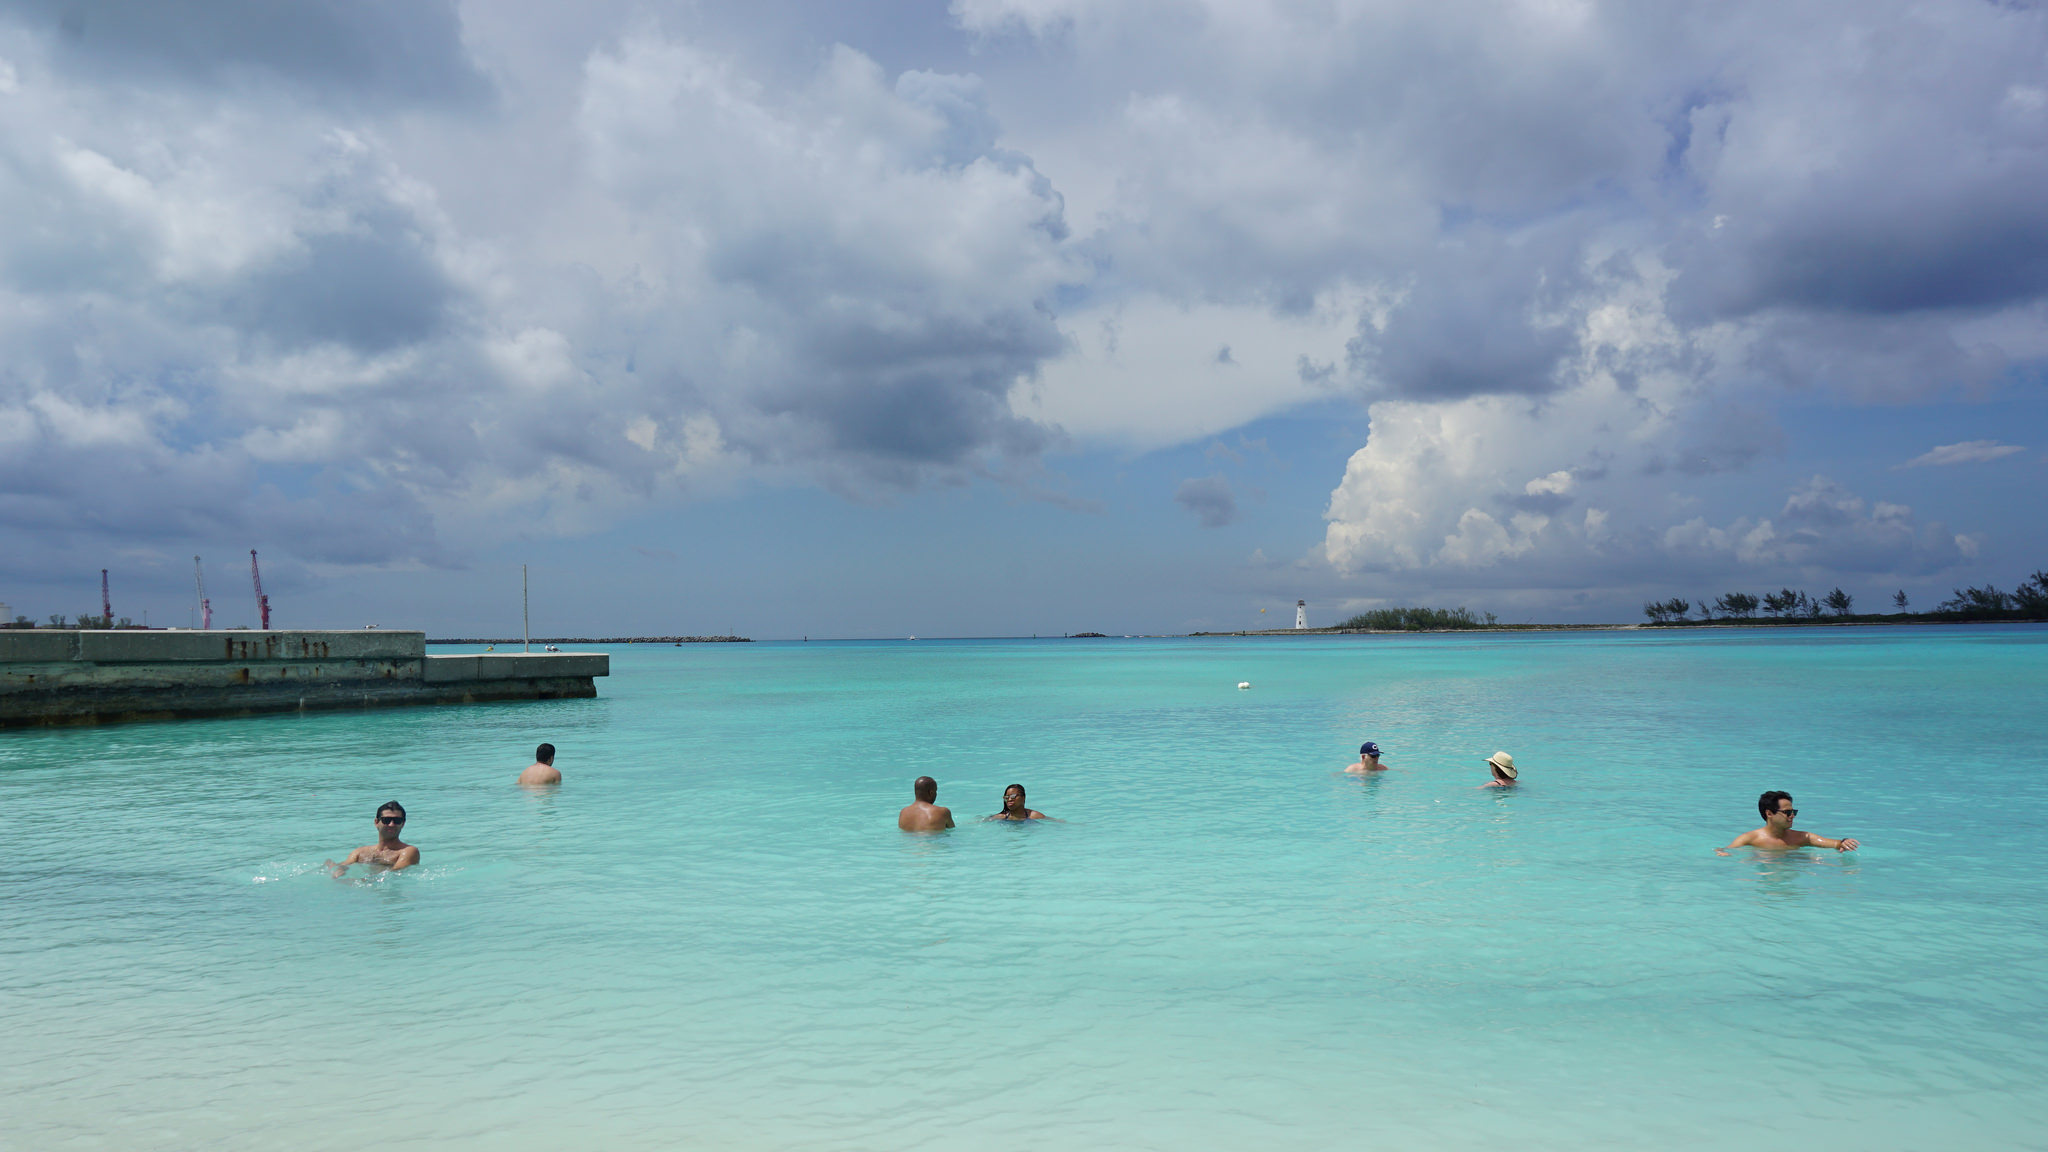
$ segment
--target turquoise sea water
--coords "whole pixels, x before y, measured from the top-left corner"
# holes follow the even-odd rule
[[[1896,628],[1292,639],[761,644],[617,649],[600,699],[1,733],[0,1148],[970,1149],[1699,1148],[1755,1139],[1868,1150],[2048,1147],[2048,630]],[[1757,793],[1793,791],[1805,829],[1862,839],[1861,853],[1714,854],[1756,821]],[[402,800],[423,866],[370,881],[332,881],[317,865],[373,838],[373,808]],[[933,837],[893,828],[914,776],[930,773],[963,826]],[[973,825],[1015,780],[1061,825]],[[559,745],[563,787],[535,796],[510,783],[540,739]],[[1512,751],[1525,783],[1511,793],[1479,788],[1492,751]],[[1396,769],[1368,781],[1340,773],[1368,737]]]

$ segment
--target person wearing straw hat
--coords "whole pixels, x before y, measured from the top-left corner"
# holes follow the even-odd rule
[[[1511,755],[1504,751],[1498,751],[1486,760],[1490,767],[1492,778],[1484,787],[1507,787],[1517,784],[1518,774]]]
[[[1356,774],[1369,774],[1386,770],[1391,767],[1380,762],[1380,747],[1374,742],[1368,741],[1361,745],[1358,762],[1346,766],[1345,772]]]

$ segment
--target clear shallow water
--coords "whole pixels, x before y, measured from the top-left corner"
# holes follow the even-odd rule
[[[1242,640],[944,642],[617,648],[598,700],[0,733],[0,802],[12,833],[0,869],[0,1148],[398,1147],[812,1149],[1708,1147],[1751,1136],[1865,1149],[2042,1148],[2048,1125],[2048,630],[1901,629]],[[1806,829],[1863,839],[1863,852],[1717,856],[1772,786],[1795,793]],[[961,818],[993,811],[1012,780],[1061,824],[899,834],[893,816],[924,772]],[[423,866],[371,882],[334,882],[317,865],[371,839],[375,805],[405,802]],[[564,787],[532,796],[510,782],[541,739],[558,744]],[[1525,784],[1510,795],[1477,788],[1496,747],[1515,753]],[[1366,781],[1339,772],[1368,737],[1397,769]]]

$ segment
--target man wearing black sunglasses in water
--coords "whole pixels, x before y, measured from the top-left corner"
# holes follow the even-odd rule
[[[379,839],[379,843],[356,849],[339,865],[329,859],[325,864],[332,868],[332,875],[339,878],[351,864],[366,864],[374,871],[384,870],[397,871],[418,863],[421,851],[415,846],[406,844],[399,838],[407,817],[402,805],[393,800],[376,809],[375,823]]]
[[[1798,812],[1789,793],[1781,791],[1768,791],[1761,796],[1758,803],[1759,811],[1765,822],[1764,826],[1745,833],[1717,852],[1726,856],[1731,849],[1744,846],[1777,849],[1813,847],[1852,852],[1860,846],[1854,838],[1835,840],[1795,829],[1791,825]]]

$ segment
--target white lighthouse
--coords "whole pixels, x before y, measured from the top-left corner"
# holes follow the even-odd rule
[[[1297,600],[1297,609],[1294,627],[1297,629],[1306,629],[1307,627],[1305,600]]]

